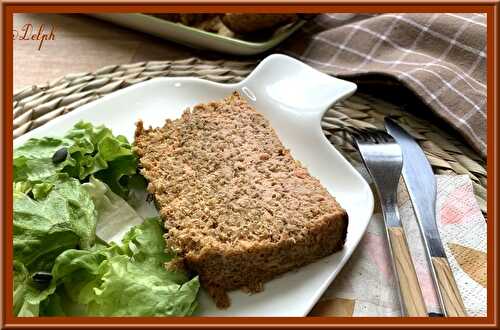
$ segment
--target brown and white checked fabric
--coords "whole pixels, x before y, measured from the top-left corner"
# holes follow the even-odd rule
[[[280,47],[280,51],[287,53],[300,59],[321,70],[336,76],[359,76],[365,74],[381,74],[390,75],[412,90],[437,114],[457,129],[482,156],[486,155],[486,14],[428,13],[390,14],[336,14],[320,14],[313,20],[307,23],[302,30],[290,38]]]

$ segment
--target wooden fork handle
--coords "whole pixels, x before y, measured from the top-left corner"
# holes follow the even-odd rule
[[[402,302],[406,311],[406,316],[427,317],[428,315],[414,266],[411,257],[404,232],[402,227],[388,227],[388,233],[395,266],[396,276],[398,277]]]
[[[437,281],[447,315],[450,317],[454,317],[467,316],[463,302],[457,285],[447,259],[442,257],[432,257],[432,262],[436,275]]]

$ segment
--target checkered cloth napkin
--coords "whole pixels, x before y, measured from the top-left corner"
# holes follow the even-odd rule
[[[290,54],[325,72],[338,76],[357,76],[365,74],[379,74],[390,75],[412,90],[437,114],[458,130],[484,158],[486,150],[486,14],[437,14],[413,13],[406,14],[323,14],[308,22],[302,29],[283,44],[280,51]]]

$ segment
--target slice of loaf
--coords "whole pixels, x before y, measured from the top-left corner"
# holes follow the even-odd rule
[[[188,268],[198,273],[202,284],[212,296],[220,308],[230,305],[225,291],[240,288],[255,292],[260,291],[264,282],[278,275],[321,258],[341,249],[346,237],[348,217],[346,212],[327,191],[284,147],[267,120],[246,102],[237,92],[222,100],[199,105],[185,111],[180,119],[166,121],[164,127],[145,129],[141,121],[137,123],[134,148],[140,160],[141,172],[149,182],[148,191],[154,195],[156,205],[165,224],[167,244],[182,256]]]

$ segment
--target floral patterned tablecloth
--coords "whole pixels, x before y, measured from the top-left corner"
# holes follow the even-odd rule
[[[466,176],[437,175],[437,214],[438,226],[449,261],[469,316],[486,316],[486,287],[487,277],[486,266],[487,262],[486,247],[486,222],[475,200],[470,179]],[[381,211],[376,201],[376,207],[366,233],[349,261],[309,315],[316,316],[334,315],[339,316],[400,316],[401,314],[385,233]],[[426,305],[429,312],[441,312],[427,263],[419,229],[409,197],[403,182],[401,181],[398,194],[399,210]]]

